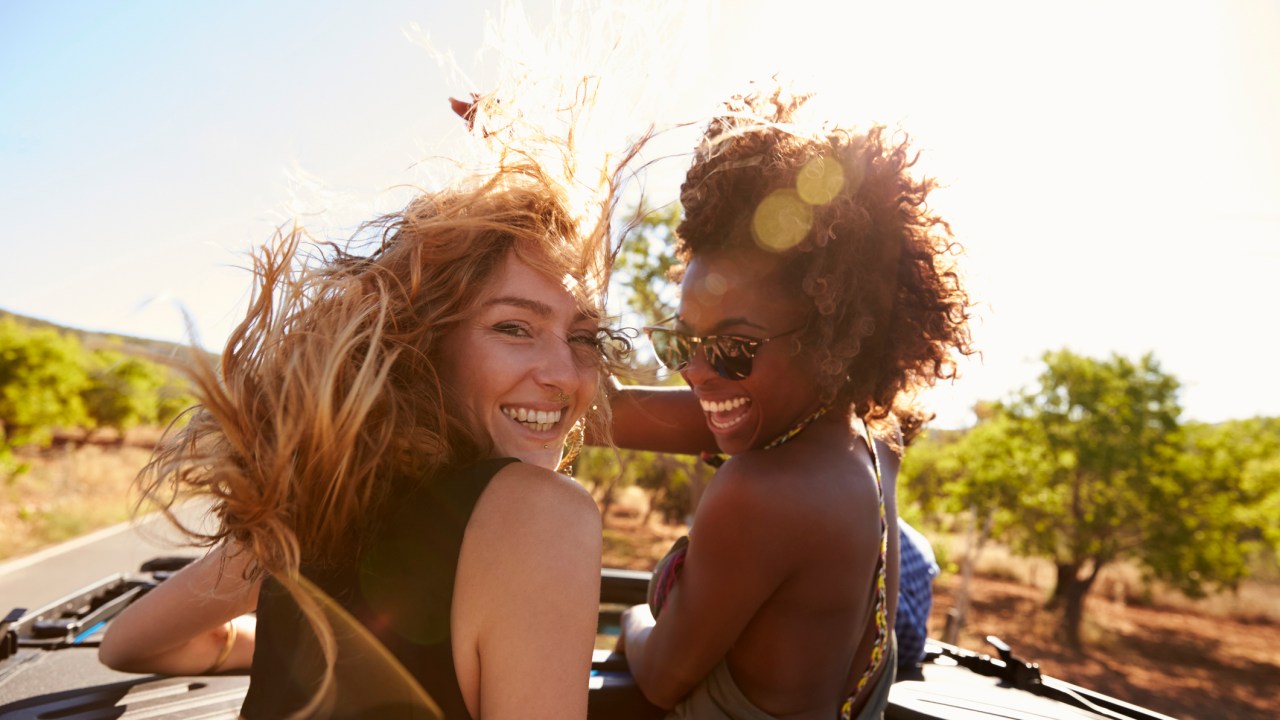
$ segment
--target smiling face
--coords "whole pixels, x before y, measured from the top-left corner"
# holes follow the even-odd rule
[[[486,284],[470,317],[444,340],[443,368],[446,381],[451,383],[475,427],[493,439],[494,457],[509,457],[550,469],[556,469],[567,432],[591,405],[597,388],[599,368],[596,320],[583,314],[567,288],[544,276],[510,253]]]
[[[795,353],[794,335],[789,334],[759,347],[752,362],[751,374],[739,381],[719,377],[700,348],[695,351],[689,365],[681,373],[701,403],[708,424],[721,450],[731,454],[762,447],[821,406],[816,370],[805,353]],[[698,255],[689,261],[682,284],[682,294],[676,329],[694,335],[734,335],[760,339],[791,333],[805,324],[810,302],[779,274],[775,258],[762,252],[736,251]]]

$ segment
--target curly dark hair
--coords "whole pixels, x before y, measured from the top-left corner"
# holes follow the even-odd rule
[[[971,304],[954,262],[961,250],[947,222],[930,209],[925,200],[937,181],[911,175],[919,154],[911,152],[906,135],[894,136],[878,125],[862,133],[833,126],[806,133],[794,125],[797,111],[811,96],[795,96],[777,86],[732,98],[706,129],[680,192],[685,215],[677,230],[677,253],[684,263],[701,254],[759,249],[776,253],[785,277],[813,301],[808,323],[794,341],[815,355],[827,401],[849,407],[882,435],[890,437],[895,418],[908,440],[930,418],[916,402],[917,392],[941,379],[955,379],[957,355],[974,354],[968,327]]]

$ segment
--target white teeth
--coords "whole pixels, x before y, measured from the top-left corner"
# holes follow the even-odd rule
[[[512,419],[525,424],[531,429],[538,432],[544,432],[553,428],[560,420],[562,416],[562,410],[545,411],[527,408],[517,408],[507,407],[502,409],[502,412]]]
[[[713,417],[710,420],[711,425],[718,430],[723,431],[731,428],[745,421],[746,415],[744,414],[735,417],[727,422],[723,423],[717,422]]]
[[[750,401],[744,397],[739,397],[729,400],[720,402],[704,400],[701,401],[701,406],[704,412],[713,413],[722,413],[742,406]]]

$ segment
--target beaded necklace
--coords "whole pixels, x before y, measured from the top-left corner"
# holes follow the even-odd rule
[[[773,439],[761,449],[768,450],[786,443],[800,433],[810,424],[828,412],[831,408],[831,404],[826,404],[810,415],[801,420],[791,428]],[[700,456],[703,462],[715,468],[719,468],[728,459],[722,454],[704,452]]]
[[[763,449],[771,449],[784,444],[804,430],[807,426],[828,412],[831,406],[829,403],[821,407],[815,412],[802,420],[790,429],[769,442]]]

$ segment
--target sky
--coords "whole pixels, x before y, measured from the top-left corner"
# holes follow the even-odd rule
[[[779,75],[815,92],[814,113],[856,127],[879,122],[908,132],[922,154],[917,168],[943,183],[930,202],[953,226],[976,311],[974,338],[983,355],[962,365],[962,378],[927,395],[941,426],[966,426],[975,401],[1000,398],[1035,380],[1043,352],[1064,347],[1094,357],[1151,353],[1182,383],[1183,418],[1208,422],[1280,413],[1280,374],[1272,369],[1280,346],[1272,311],[1280,265],[1280,3],[1269,0],[1007,2],[687,1],[631,8],[628,27],[653,50],[629,80],[644,103],[619,136],[652,121],[665,130],[658,146],[676,157],[655,165],[644,187],[652,202],[673,200],[699,120],[750,80]],[[498,0],[463,3],[335,0],[120,2],[0,0],[0,308],[81,328],[175,341],[187,339],[186,313],[202,346],[218,348],[243,311],[248,285],[244,254],[296,218],[323,237],[344,239],[358,223],[403,204],[407,184],[430,185],[467,139],[445,100],[488,82],[526,49],[481,52],[489,20],[505,16]],[[530,23],[567,43],[599,41],[609,33],[569,28],[551,0],[525,0]]]

